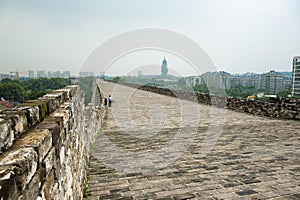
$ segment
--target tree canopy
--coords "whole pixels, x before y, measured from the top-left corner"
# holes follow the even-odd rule
[[[278,91],[277,96],[283,98],[287,98],[290,94],[291,96],[291,91],[289,90],[284,90],[279,92]]]
[[[59,78],[50,78],[52,79],[44,78],[40,78],[38,79],[31,79],[22,81],[16,80],[6,79],[2,79],[0,83],[0,96],[7,100],[14,102],[22,102],[28,100],[35,99],[45,94],[51,90],[59,89],[67,85],[68,81],[67,79]]]
[[[196,84],[194,87],[194,91],[204,93],[209,93],[209,92],[208,88],[206,84]]]
[[[265,90],[255,88],[254,86],[246,86],[238,85],[232,88],[226,89],[225,88],[226,96],[237,98],[247,98],[248,96],[255,95],[258,93],[262,92]],[[216,88],[210,88],[209,90],[206,84],[196,84],[194,87],[195,92],[208,93],[223,94],[224,92],[219,89],[219,90]]]
[[[262,89],[257,89],[256,87],[252,86],[246,86],[238,85],[233,88],[226,89],[226,92],[227,96],[233,97],[236,98],[247,98],[248,96],[257,95],[257,93],[264,92],[264,90]]]

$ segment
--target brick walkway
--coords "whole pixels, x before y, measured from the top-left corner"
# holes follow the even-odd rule
[[[300,199],[300,122],[271,119],[234,112],[217,109],[204,105],[199,105],[169,97],[121,86],[112,83],[100,82],[104,95],[112,94],[114,101],[111,107],[107,108],[107,115],[103,126],[103,130],[93,148],[89,176],[88,199],[228,199]],[[195,117],[199,109],[199,118]]]

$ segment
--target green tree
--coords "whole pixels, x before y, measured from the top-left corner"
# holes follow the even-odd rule
[[[227,96],[234,97],[240,97],[241,96],[240,91],[238,88],[230,88],[225,90],[227,95]]]
[[[67,85],[68,81],[67,79],[59,78],[50,78],[52,79],[44,78],[39,78],[37,79],[31,79],[27,81],[24,81],[24,85],[26,90],[30,90],[32,91],[36,90],[41,91],[45,91],[50,89],[52,90],[59,89]]]
[[[41,78],[37,79],[31,79],[24,81],[15,80],[7,79],[2,79],[0,83],[0,96],[4,98],[5,99],[12,101],[22,102],[25,100],[35,99],[45,94],[50,90],[59,89],[67,85],[68,81],[67,79],[59,78],[54,78],[50,79],[46,78]]]
[[[16,102],[23,102],[24,100],[24,94],[25,90],[24,89],[20,84],[13,81],[11,82],[8,81],[0,85],[0,96],[7,100],[13,101]]]
[[[256,94],[264,91],[265,90],[255,88],[254,86],[246,86],[238,85],[233,88],[226,89],[226,93],[227,95],[228,96],[236,98],[247,98],[249,96],[256,95]]]
[[[117,82],[122,78],[120,76],[117,76],[113,78],[112,80],[113,82]]]
[[[288,90],[284,90],[282,91],[281,91],[277,93],[277,97],[286,98],[292,93]]]
[[[209,93],[209,91],[206,84],[196,84],[194,87],[194,91],[204,93]]]
[[[44,91],[41,91],[35,90],[33,91],[26,91],[24,94],[24,99],[27,100],[31,100],[36,99],[46,94],[48,92]]]
[[[14,81],[8,78],[5,78],[1,80],[1,84],[9,83],[14,82]]]

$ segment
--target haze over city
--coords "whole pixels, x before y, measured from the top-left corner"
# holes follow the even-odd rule
[[[263,73],[273,69],[277,71],[291,71],[293,56],[300,55],[300,29],[298,25],[300,21],[300,2],[296,0],[241,0],[183,1],[166,0],[162,1],[145,1],[131,0],[129,1],[70,1],[66,2],[56,1],[47,2],[31,1],[0,1],[0,47],[1,57],[0,61],[1,73],[9,73],[13,70],[25,71],[30,70],[69,70],[73,74],[77,74],[85,60],[99,45],[114,36],[124,32],[147,27],[160,28],[175,31],[186,36],[199,44],[213,61],[218,70],[223,70],[232,73],[241,73],[250,72]],[[127,73],[132,66],[158,65],[158,71],[165,52],[152,52],[152,54],[133,54],[127,58],[121,59],[112,66],[109,73],[113,75],[119,75],[121,70],[128,69],[121,73]],[[186,63],[175,56],[167,55],[168,67],[182,75],[194,75]]]
[[[300,0],[108,0],[73,1],[0,0],[0,200],[32,199],[37,200],[53,199],[58,200],[79,199],[83,200],[106,199],[169,199],[286,200],[300,199],[300,11]]]

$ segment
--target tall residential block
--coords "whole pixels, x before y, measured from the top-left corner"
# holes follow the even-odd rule
[[[47,78],[47,74],[45,70],[38,70],[37,73],[37,77],[40,78]]]
[[[279,92],[283,90],[283,81],[284,77],[283,75],[279,73],[274,71],[275,70],[271,70],[270,72],[262,74],[261,77],[261,88],[266,90],[265,91],[266,93],[271,95],[275,95]]]
[[[292,96],[295,96],[300,97],[300,56],[295,56],[293,59],[292,77]]]
[[[227,89],[231,87],[231,78],[232,80],[231,74],[228,73],[224,71],[220,71],[218,72],[207,72],[201,75],[202,80],[203,78],[203,83],[204,83],[211,87],[211,88],[220,89]]]
[[[34,71],[33,70],[29,70],[28,73],[28,77],[30,78],[34,78]]]

